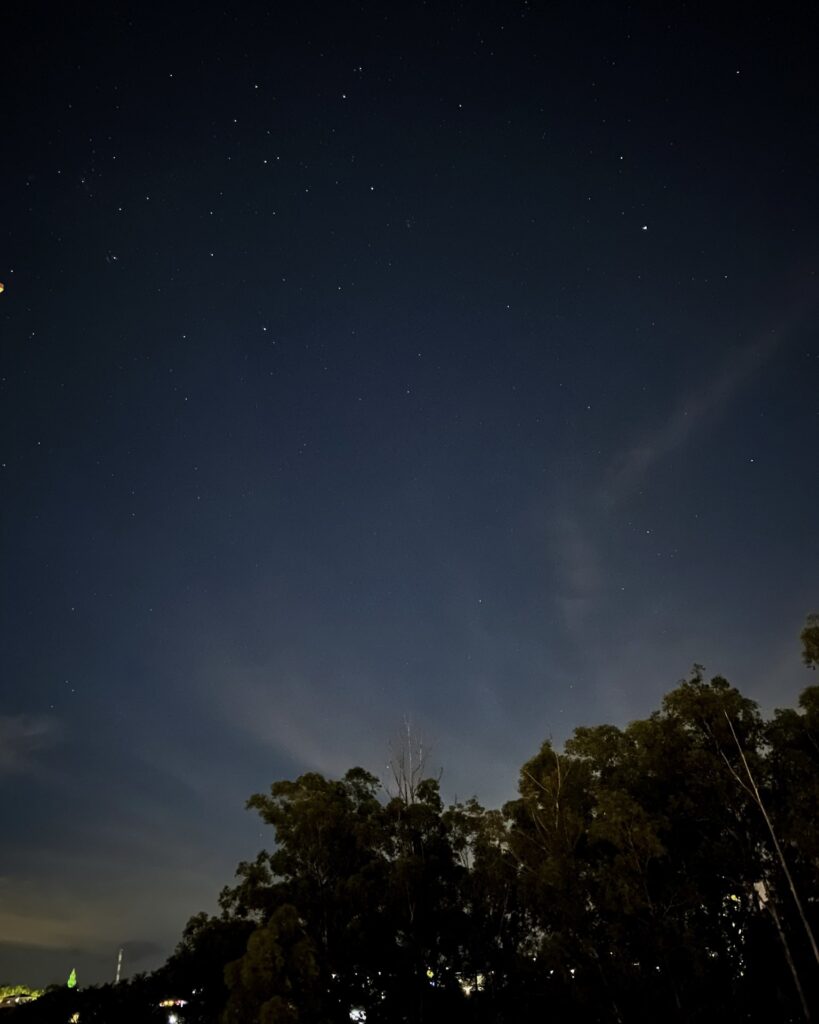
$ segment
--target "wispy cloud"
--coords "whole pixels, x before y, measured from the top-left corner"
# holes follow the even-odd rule
[[[600,613],[607,589],[609,548],[608,527],[611,512],[631,499],[647,482],[652,472],[716,420],[771,361],[780,347],[792,333],[789,325],[776,332],[770,332],[751,345],[735,352],[706,379],[679,397],[667,417],[613,454],[599,484],[563,493],[563,500],[539,510],[545,529],[546,548],[552,573],[553,602],[567,639],[574,643],[592,670],[597,642],[597,632],[588,628],[594,617]]]
[[[39,716],[17,715],[0,715],[0,777],[29,772],[36,766],[36,757],[44,749],[50,746],[56,741],[59,731],[58,722],[53,718]]]
[[[5,940],[34,947],[53,948],[90,943],[94,937],[96,922],[83,906],[76,906],[72,892],[59,891],[53,884],[16,877],[5,877],[0,880],[0,933]]]
[[[565,625],[573,636],[583,631],[588,612],[599,589],[601,576],[598,556],[587,529],[575,515],[561,514],[553,517],[549,525],[549,539],[551,556],[556,575],[556,600],[561,610]]]
[[[318,670],[284,668],[274,664],[263,670],[246,668],[239,681],[232,679],[229,686],[224,683],[215,687],[215,693],[226,695],[217,699],[217,710],[220,720],[238,731],[239,735],[289,758],[306,769],[334,775],[351,767],[351,752],[369,749],[373,732],[385,717],[382,699],[377,698],[378,686],[367,687],[371,696],[366,707],[361,707],[358,697],[362,684],[360,678],[350,683],[349,699],[344,698],[344,673],[340,671],[331,709],[327,697],[331,682]]]
[[[781,332],[773,332],[742,351],[733,354],[715,375],[682,397],[666,420],[655,429],[638,438],[630,445],[615,454],[609,465],[600,500],[604,507],[612,507],[627,499],[637,490],[651,470],[659,463],[684,445],[695,432],[703,428],[723,412],[742,387],[768,363],[778,348],[782,338]]]

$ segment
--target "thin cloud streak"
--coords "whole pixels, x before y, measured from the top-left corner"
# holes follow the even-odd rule
[[[550,554],[556,574],[556,593],[555,598],[565,625],[571,636],[576,637],[583,633],[587,615],[600,589],[601,574],[598,554],[586,529],[576,516],[567,513],[554,517],[549,525]]]
[[[56,719],[42,716],[16,715],[0,715],[0,778],[32,771],[36,768],[38,754],[55,743],[59,733],[59,725]]]
[[[701,429],[721,413],[746,383],[770,361],[782,342],[783,333],[777,330],[733,357],[723,367],[719,373],[697,389],[684,396],[666,421],[658,430],[648,433],[612,458],[606,475],[607,479],[600,497],[603,507],[609,509],[624,502],[637,490],[651,470],[659,463],[684,445],[695,432]]]
[[[328,706],[326,681],[312,678],[306,672],[284,671],[272,666],[267,671],[247,670],[240,682],[233,681],[230,688],[216,687],[214,692],[228,696],[216,700],[214,711],[219,719],[243,738],[274,751],[308,770],[337,774],[352,766],[349,752],[366,750],[380,716],[378,699],[370,699],[367,707],[362,707],[356,699],[358,688],[347,702],[339,693],[330,711]]]

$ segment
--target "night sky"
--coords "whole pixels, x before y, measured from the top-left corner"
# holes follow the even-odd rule
[[[161,963],[192,913],[209,908],[239,862],[271,842],[243,801],[276,779],[361,764],[382,775],[390,743],[407,717],[427,740],[447,798],[475,795],[492,806],[514,796],[518,769],[547,736],[560,743],[576,725],[645,717],[696,661],[727,677],[768,711],[792,702],[813,677],[801,665],[798,635],[807,612],[819,610],[819,275],[819,130],[815,18],[799,3],[755,16],[745,4],[363,3],[92,5],[82,12],[6,4],[0,45],[3,91],[0,217],[0,484],[2,531],[0,982],[48,982],[77,969],[81,984],[112,977],[120,944],[128,973]]]

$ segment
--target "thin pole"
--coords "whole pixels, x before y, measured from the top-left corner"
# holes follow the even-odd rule
[[[805,1020],[810,1021],[810,1012],[802,988],[798,974],[774,901],[770,899],[764,881],[760,881],[753,884],[759,899],[760,906],[768,910],[773,918],[779,938],[799,996]]]
[[[744,787],[750,794],[759,808],[770,833],[773,845],[810,944],[815,959],[819,965],[819,947],[805,912],[794,881],[779,843],[771,820],[768,814],[755,780],[737,736],[731,718],[724,712],[750,784]]]

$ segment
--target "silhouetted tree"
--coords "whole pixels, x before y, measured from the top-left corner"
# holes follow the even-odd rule
[[[360,767],[335,780],[314,772],[279,782],[247,802],[273,830],[271,848],[240,864],[234,884],[221,892],[221,916],[193,916],[174,954],[161,970],[114,987],[48,990],[37,1002],[4,1010],[9,1024],[63,1024],[78,1011],[82,1022],[163,1020],[162,999],[185,998],[185,1024],[344,1024],[352,1018],[375,1024],[428,1024],[456,1020],[469,1024],[527,1024],[544,1019],[598,1021],[806,1020],[819,999],[812,945],[819,899],[819,686],[804,690],[797,709],[778,710],[766,723],[756,704],[719,676],[708,680],[697,665],[691,675],[663,698],[659,710],[622,728],[609,725],[577,728],[560,750],[548,741],[521,768],[517,796],[500,810],[483,808],[475,799],[444,806],[437,779],[425,777],[418,749],[394,759],[391,790]],[[815,615],[802,637],[807,653],[819,630]]]
[[[800,636],[803,652],[803,660],[805,664],[814,669],[819,665],[819,614],[812,614],[807,617],[806,624]]]

